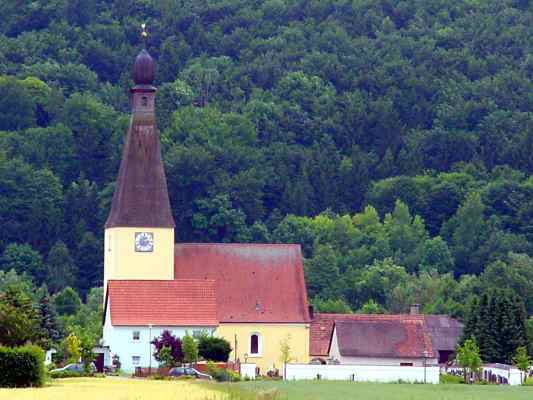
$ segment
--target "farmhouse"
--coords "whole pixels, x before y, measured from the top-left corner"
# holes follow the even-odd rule
[[[426,364],[436,364],[437,360],[433,350],[431,339],[422,315],[372,315],[350,314],[316,314],[311,327],[311,357],[322,363],[334,363],[360,365],[371,365],[422,366]]]
[[[461,333],[461,326],[456,320],[447,316],[437,315],[420,315],[415,307],[411,313],[406,315],[376,315],[316,313],[311,324],[310,345],[310,358],[317,363],[333,363],[367,365],[387,365],[420,366],[430,364],[444,364],[453,353]]]
[[[132,114],[110,212],[105,228],[104,291],[105,308],[103,338],[103,345],[109,347],[112,354],[118,356],[124,370],[130,371],[137,367],[147,367],[158,364],[151,356],[152,348],[150,341],[164,330],[170,330],[177,336],[204,330],[229,341],[233,349],[231,359],[256,364],[261,373],[280,366],[280,340],[290,338],[292,356],[296,361],[306,363],[309,358],[309,334],[310,320],[303,271],[302,257],[299,245],[253,244],[174,244],[174,224],[155,121],[155,65],[149,54],[143,50],[136,59],[133,74],[135,85],[132,89]]]
[[[341,321],[335,322],[329,350],[329,358],[334,362],[338,362],[342,364],[379,365],[424,366],[429,358],[433,365],[436,360],[433,353],[430,338],[424,328],[423,322],[418,320],[399,318],[364,318],[367,316],[361,316],[351,321]]]

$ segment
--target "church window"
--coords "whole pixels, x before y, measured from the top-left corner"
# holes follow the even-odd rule
[[[259,355],[261,352],[261,345],[260,334],[258,333],[252,333],[250,337],[250,355]]]
[[[136,366],[140,365],[140,356],[132,356],[132,365]]]
[[[133,332],[132,336],[134,341],[139,341],[140,339],[140,331],[133,331]]]

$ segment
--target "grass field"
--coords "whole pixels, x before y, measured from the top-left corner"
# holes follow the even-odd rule
[[[0,389],[0,400],[209,400],[246,400],[255,399],[298,400],[452,400],[533,400],[533,387],[442,385],[379,384],[324,381],[276,382],[246,382],[235,384],[198,383],[187,381],[158,381],[107,377],[109,378],[76,378],[55,380],[43,388],[33,389]],[[252,393],[269,392],[277,388],[280,395],[273,397],[256,396]],[[245,395],[238,395],[239,391]]]
[[[282,394],[282,398],[292,400],[418,400],[533,400],[533,387],[486,386],[476,385],[427,385],[405,384],[381,384],[322,381],[300,381],[298,382],[246,382],[234,384],[241,388],[255,392],[278,388]]]
[[[0,389],[0,400],[179,400],[223,400],[226,396],[217,391],[213,391],[206,385],[200,385],[187,381],[166,381],[140,380],[109,377],[105,378],[78,378],[53,380],[50,384],[42,388],[28,389]]]

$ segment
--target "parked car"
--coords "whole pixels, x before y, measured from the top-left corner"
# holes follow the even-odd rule
[[[169,370],[169,376],[175,377],[186,376],[190,376],[199,379],[213,380],[212,376],[208,375],[209,374],[202,373],[193,368],[187,367],[176,367]]]
[[[81,373],[85,372],[83,363],[70,363],[72,364],[68,364],[61,368],[54,369],[50,371],[51,373],[62,372],[72,372]],[[96,367],[93,362],[92,364],[91,362],[90,366],[92,373],[96,372]]]

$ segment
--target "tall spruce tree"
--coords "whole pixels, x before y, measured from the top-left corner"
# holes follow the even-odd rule
[[[527,346],[528,340],[526,326],[526,321],[527,317],[523,300],[518,295],[514,294],[510,297],[510,308],[512,317],[511,324],[512,328],[510,331],[510,336],[508,342],[507,362],[511,363],[513,355],[514,355],[519,347]]]
[[[46,264],[47,272],[47,284],[51,292],[55,293],[68,286],[75,287],[76,266],[64,242],[58,241],[51,249],[48,255]]]
[[[479,314],[478,310],[480,306],[480,301],[478,297],[473,297],[470,302],[464,326],[462,333],[462,337],[459,343],[463,344],[467,340],[474,337],[475,338],[478,328],[479,321],[478,320]]]
[[[516,352],[517,348],[526,345],[527,341],[526,330],[526,314],[524,304],[520,297],[511,291],[498,289],[484,292],[479,301],[474,300],[471,305],[463,333],[462,343],[473,337],[479,345],[480,354],[484,362],[490,362],[509,363]]]
[[[50,301],[49,293],[44,293],[39,301],[38,308],[38,314],[42,337],[41,341],[42,348],[49,349],[54,343],[58,343],[61,339],[61,334],[54,305]]]

